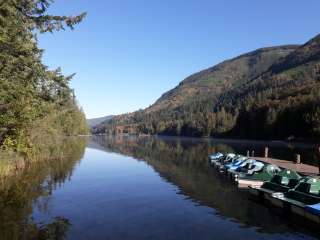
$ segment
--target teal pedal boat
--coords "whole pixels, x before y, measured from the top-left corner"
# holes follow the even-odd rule
[[[277,193],[272,195],[272,199],[271,203],[276,206],[289,211],[293,213],[306,218],[315,222],[320,223],[318,212],[315,210],[320,202],[320,179],[317,177],[313,177],[309,176],[301,179],[298,185],[294,189],[290,190],[286,193]]]
[[[250,193],[254,196],[258,197],[261,201],[263,199],[271,201],[272,195],[280,192],[281,193],[285,193],[297,186],[297,185],[302,177],[296,172],[291,170],[285,169],[284,169],[272,177],[270,181],[264,182],[261,187],[250,187]]]
[[[268,164],[258,161],[256,161],[249,169],[243,170],[245,169],[240,169],[240,173],[239,171],[235,176],[235,180],[237,183],[239,188],[257,187],[261,187],[262,186],[264,182],[269,181],[271,180],[273,176],[280,172],[281,170],[278,166],[270,164]]]

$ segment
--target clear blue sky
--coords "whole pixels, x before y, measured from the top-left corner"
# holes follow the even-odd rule
[[[80,104],[89,118],[113,114],[125,113],[147,107],[166,91],[174,87],[187,76],[193,73],[216,64],[224,60],[261,47],[288,44],[303,43],[320,32],[320,0],[159,0],[57,0],[50,9],[51,13],[71,15],[86,11],[89,15],[75,30],[42,35],[39,38],[41,47],[45,49],[44,61],[51,68],[62,67],[64,74],[77,73],[71,84],[75,91]]]

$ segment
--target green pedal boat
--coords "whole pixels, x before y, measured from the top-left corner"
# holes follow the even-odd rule
[[[306,218],[320,224],[320,218],[319,214],[316,214],[315,211],[310,211],[310,208],[320,203],[320,179],[317,177],[312,177],[308,176],[310,177],[305,177],[301,179],[298,185],[294,188],[285,193],[276,193],[272,195],[272,204],[283,209],[288,210],[293,213]]]
[[[256,196],[259,200],[263,200],[264,199],[270,201],[271,203],[273,199],[272,196],[274,194],[281,193],[285,193],[297,186],[301,178],[301,176],[296,172],[291,170],[285,169],[284,169],[272,177],[270,181],[264,182],[261,187],[250,187],[250,193],[254,196]]]

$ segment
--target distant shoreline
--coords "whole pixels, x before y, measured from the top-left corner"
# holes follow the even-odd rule
[[[230,138],[208,137],[183,136],[167,135],[153,135],[123,134],[92,134],[91,136],[126,136],[147,137],[172,138],[176,138],[201,140],[225,142],[233,143],[242,142],[271,146],[282,145],[292,145],[297,147],[306,148],[318,148],[320,145],[320,140],[303,139],[297,139],[297,141],[279,140],[264,140],[252,139]]]

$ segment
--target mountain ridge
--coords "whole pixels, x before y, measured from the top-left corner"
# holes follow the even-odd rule
[[[94,118],[86,119],[88,126],[92,128],[93,127],[104,122],[109,120],[113,118],[115,116],[113,115],[108,115],[106,116]]]
[[[285,45],[273,47],[261,48],[224,61],[214,66],[191,75],[182,81],[174,88],[163,94],[156,102],[146,109],[118,116],[97,126],[92,132],[181,135],[192,136],[216,136],[248,138],[297,138],[310,136],[314,137],[320,135],[320,110],[317,106],[320,102],[320,35],[318,35],[303,45]],[[295,119],[297,123],[292,123],[290,119]]]
[[[217,82],[209,81],[208,82],[208,78],[215,78],[215,76],[211,77],[211,75],[218,71],[223,71],[226,65],[230,64],[230,63],[235,65],[239,60],[241,61],[245,58],[249,58],[248,61],[252,61],[257,55],[258,57],[262,54],[265,54],[274,51],[291,51],[297,48],[300,45],[284,45],[280,46],[260,48],[250,52],[242,54],[234,58],[226,60],[214,66],[198,72],[189,76],[179,83],[179,85],[163,94],[152,106],[146,109],[149,110],[151,108],[165,98],[169,96],[169,98],[171,93],[175,93],[187,85],[192,85],[193,89],[198,88],[202,90],[206,91],[205,87],[209,93],[212,94],[212,87],[219,91],[219,87],[222,92],[227,86],[220,85],[217,87],[210,84]],[[263,70],[266,70],[272,65],[267,63],[266,66],[262,66]],[[278,52],[282,55],[280,57],[287,54],[286,52]],[[236,82],[237,79],[233,79],[235,80],[231,82]],[[204,78],[207,77],[207,79]],[[221,73],[224,74],[226,73]]]

